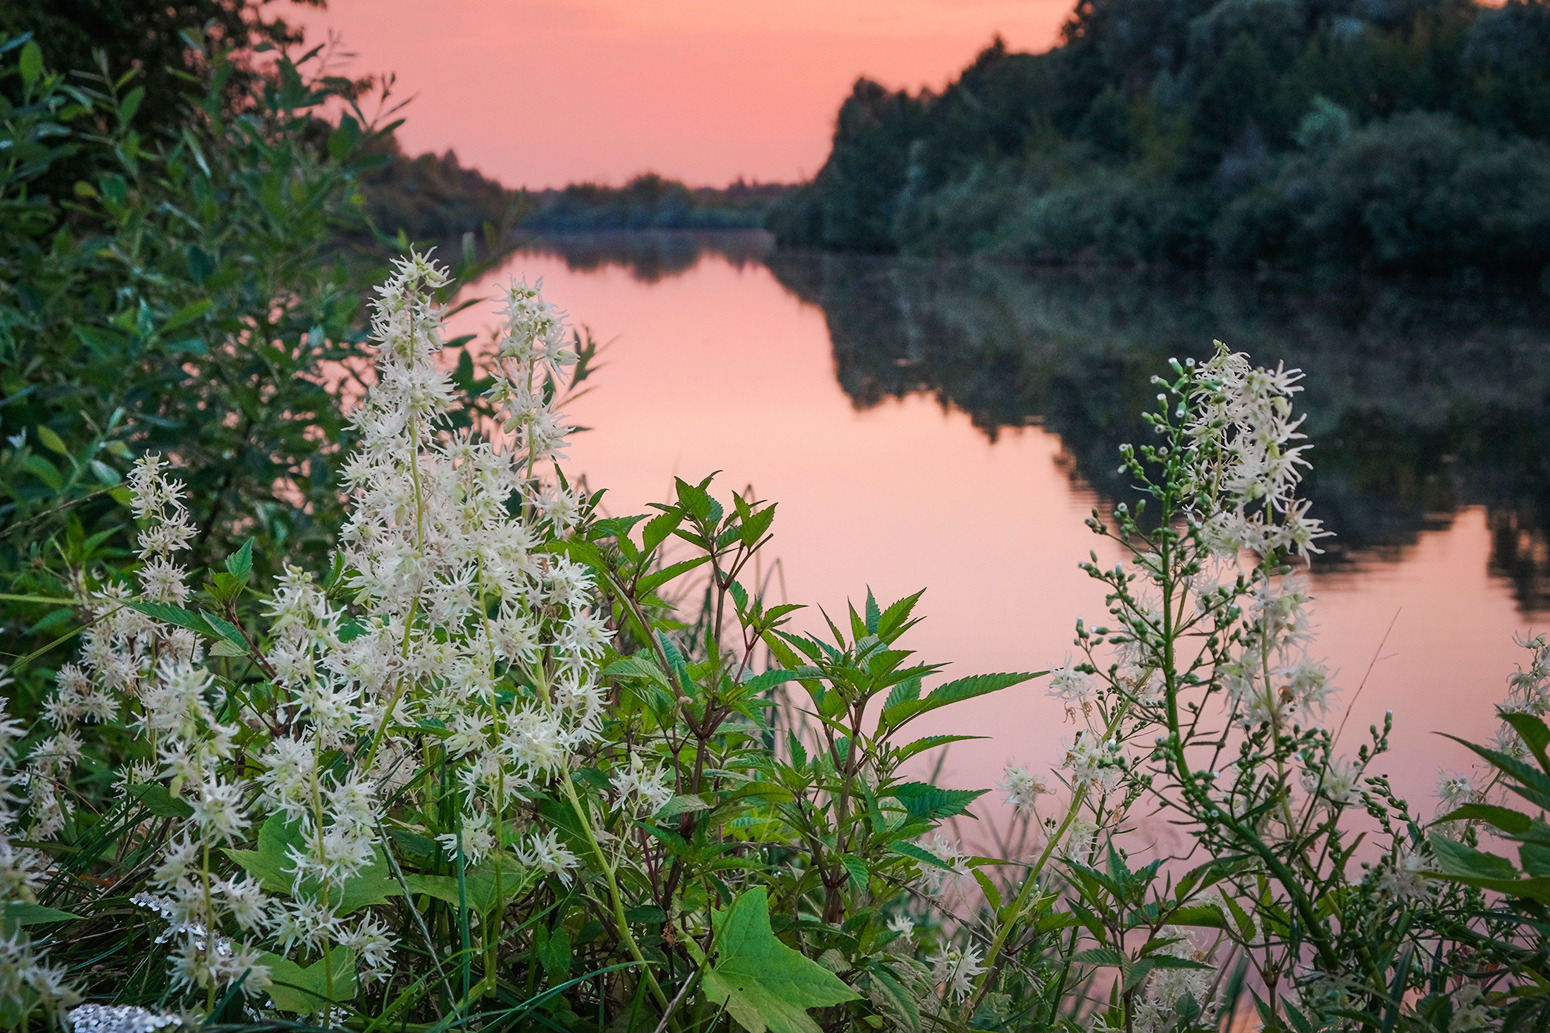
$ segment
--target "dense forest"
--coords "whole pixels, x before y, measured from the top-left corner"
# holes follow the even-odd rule
[[[1448,272],[1462,268],[1538,277],[1550,256],[1550,3],[1514,0],[1490,8],[1467,0],[1079,0],[1055,48],[1043,54],[1011,53],[998,38],[942,92],[895,92],[862,78],[839,109],[830,157],[815,178],[779,205],[769,221],[781,245],[939,255],[976,253],[1036,262],[1097,261],[1143,264],[1351,268]]]
[[[630,230],[715,230],[759,228],[774,204],[793,189],[781,184],[747,183],[741,179],[721,189],[707,187],[693,188],[654,173],[643,173],[619,188],[595,183],[582,183],[527,194],[521,225],[528,230],[563,233]]]

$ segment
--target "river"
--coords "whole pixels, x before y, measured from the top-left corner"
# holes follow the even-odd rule
[[[1550,524],[1550,299],[1481,283],[1450,286],[1338,283],[1288,290],[1251,282],[1172,280],[1144,273],[1087,273],[925,263],[883,258],[772,254],[760,235],[702,239],[667,236],[541,241],[519,251],[471,292],[488,297],[510,276],[544,280],[544,294],[605,344],[600,368],[568,413],[588,430],[573,437],[567,469],[606,489],[609,513],[630,513],[669,496],[674,475],[695,481],[714,472],[722,495],[747,485],[778,506],[767,570],[771,594],[838,613],[872,589],[882,604],[925,587],[923,622],[903,640],[926,661],[952,661],[948,674],[1049,669],[1069,656],[1075,618],[1103,616],[1103,594],[1076,566],[1096,546],[1101,561],[1118,559],[1082,522],[1127,495],[1115,470],[1117,445],[1144,433],[1139,417],[1169,356],[1209,355],[1216,337],[1266,363],[1303,367],[1313,467],[1305,493],[1339,538],[1312,566],[1318,644],[1344,691],[1333,721],[1350,709],[1343,745],[1352,752],[1387,709],[1394,712],[1393,751],[1375,763],[1424,817],[1434,812],[1438,770],[1468,768],[1470,755],[1433,732],[1489,739],[1508,676],[1525,653],[1513,641],[1545,626],[1550,607],[1545,527]],[[953,747],[941,776],[953,787],[992,787],[1008,759],[1049,766],[1072,727],[1037,682],[957,706],[932,729],[988,737]],[[461,314],[454,329],[471,333],[494,325],[490,309]],[[794,624],[817,632],[823,618],[812,608]]]

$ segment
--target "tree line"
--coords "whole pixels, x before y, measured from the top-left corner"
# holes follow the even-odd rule
[[[1464,268],[1539,276],[1550,256],[1550,3],[1520,0],[1489,8],[1469,0],[1079,0],[1055,48],[1040,54],[1011,52],[998,37],[943,91],[898,92],[861,78],[838,110],[831,153],[816,177],[777,206],[768,222],[781,245],[930,255],[979,254],[1036,262],[1100,261],[1141,264],[1359,268],[1443,272]]]

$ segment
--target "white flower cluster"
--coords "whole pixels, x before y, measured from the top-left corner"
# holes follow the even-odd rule
[[[63,668],[45,717],[54,728],[26,758],[26,818],[13,814],[1,785],[0,864],[9,858],[7,831],[47,840],[66,824],[69,775],[81,752],[83,724],[122,719],[138,732],[149,753],[127,773],[127,784],[158,782],[193,813],[176,824],[152,870],[143,902],[163,919],[173,981],[189,988],[241,986],[257,994],[268,984],[260,949],[315,955],[337,944],[348,946],[365,975],[385,976],[395,945],[388,928],[368,911],[343,912],[345,883],[381,858],[383,829],[435,792],[438,813],[452,815],[453,831],[422,829],[470,866],[498,851],[567,879],[577,860],[554,836],[525,828],[523,793],[546,783],[599,735],[604,702],[598,662],[611,636],[604,618],[594,614],[591,571],[544,548],[577,526],[585,500],[549,471],[568,430],[554,405],[564,368],[574,362],[561,316],[525,283],[509,288],[491,398],[501,409],[502,438],[488,441],[446,419],[457,391],[439,364],[441,312],[430,293],[448,282],[445,270],[419,254],[400,259],[374,303],[371,335],[378,349],[378,381],[352,416],[362,442],[343,470],[353,514],[341,533],[334,596],[294,568],[281,578],[267,609],[271,643],[257,660],[272,677],[273,708],[239,713],[205,657],[199,634],[145,616],[116,587],[97,593],[79,664]],[[190,607],[187,575],[174,557],[196,534],[163,459],[155,455],[143,458],[130,477],[143,564],[137,601]],[[212,870],[211,854],[253,841],[262,814],[280,816],[290,831],[288,894]],[[625,793],[644,808],[663,798],[655,773],[635,770]],[[243,720],[257,732],[237,763]]]
[[[1133,1029],[1139,1033],[1164,1033],[1176,1029],[1200,1027],[1181,1022],[1185,997],[1192,998],[1199,1007],[1199,1015],[1194,1021],[1201,1026],[1214,1026],[1219,1004],[1211,992],[1217,974],[1214,968],[1168,968],[1155,968],[1147,978],[1145,992],[1136,1003],[1131,1017]],[[1186,936],[1158,950],[1157,954],[1202,963],[1210,962],[1209,952],[1200,949]]]
[[[997,788],[1007,793],[1007,802],[1018,811],[1030,814],[1036,813],[1038,797],[1050,791],[1046,782],[1027,765],[1009,764],[1005,765],[1003,777]]]
[[[944,1001],[962,1003],[972,993],[975,978],[984,971],[980,949],[974,946],[959,947],[952,944],[944,944],[932,960],[932,980],[938,989]]]
[[[42,858],[36,852],[12,842],[11,834],[18,826],[20,801],[14,791],[21,778],[15,768],[16,744],[25,732],[20,724],[3,716],[8,701],[0,696],[0,909],[12,901],[34,903],[41,880]],[[26,927],[18,924],[9,929],[0,929],[0,1001],[21,1002],[26,994],[31,994],[56,1015],[80,999],[69,983],[64,968],[48,964],[44,952],[33,943]]]
[[[1245,550],[1264,555],[1284,549],[1305,554],[1319,551],[1313,542],[1327,534],[1319,521],[1306,516],[1310,504],[1294,495],[1304,468],[1310,465],[1302,453],[1310,446],[1295,443],[1306,439],[1298,430],[1305,417],[1292,418],[1292,396],[1300,391],[1301,370],[1255,368],[1246,353],[1233,353],[1218,341],[1216,355],[1197,369],[1190,401],[1193,418],[1187,428],[1195,459],[1196,491],[1228,503],[1200,515],[1207,540],[1216,554],[1228,559]]]

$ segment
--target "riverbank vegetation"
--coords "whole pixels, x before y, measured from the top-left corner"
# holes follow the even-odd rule
[[[574,184],[561,188],[526,193],[526,209],[520,222],[523,230],[545,233],[571,233],[627,231],[684,230],[714,231],[761,228],[772,206],[792,189],[782,184],[747,183],[740,179],[724,188],[691,188],[680,182],[645,172],[619,187],[590,183]]]
[[[26,36],[0,42],[0,686],[0,1028],[74,1029],[766,1031],[977,1029],[1205,1033],[1249,1010],[1272,1030],[1541,1028],[1548,1021],[1544,812],[1550,805],[1550,648],[1533,641],[1478,770],[1443,777],[1440,805],[1400,801],[1380,773],[1388,725],[1340,738],[1298,568],[1328,540],[1300,490],[1308,458],[1294,406],[1302,375],[1219,347],[1159,368],[1142,442],[1119,453],[1139,502],[1090,521],[1127,559],[1087,572],[1105,586],[1108,612],[1075,623],[1075,658],[1049,671],[943,677],[940,661],[909,650],[923,596],[878,600],[860,589],[847,613],[812,613],[761,593],[777,506],[705,479],[675,480],[672,500],[639,515],[604,516],[602,490],[566,473],[564,400],[586,373],[593,346],[525,282],[502,292],[501,329],[481,360],[441,334],[457,275],[416,251],[380,269],[379,248],[343,245],[364,225],[360,183],[387,129],[365,111],[368,95],[299,55],[255,73],[191,34],[179,49],[199,86],[143,124],[149,93],[132,68],[67,79]],[[1053,770],[1009,766],[999,788],[1017,812],[1026,850],[970,855],[953,832],[991,790],[936,785],[929,762],[953,742],[953,705],[1014,690],[1051,692],[1069,707],[1073,733]],[[1165,861],[1141,823],[1154,815],[1175,822],[1186,846]]]
[[[1120,454],[1145,503],[1089,522],[1129,559],[1087,572],[1108,588],[1107,615],[1076,625],[1077,658],[1047,672],[942,677],[906,647],[922,598],[864,601],[802,633],[798,606],[767,602],[754,575],[774,528],[775,505],[678,479],[673,501],[638,516],[609,517],[563,473],[564,399],[577,377],[579,343],[533,287],[511,284],[480,399],[494,421],[473,422],[439,353],[445,268],[413,254],[399,261],[371,307],[377,375],[351,417],[360,442],[339,460],[344,511],[312,569],[243,541],[202,572],[187,569],[194,497],[163,455],[146,454],[125,469],[130,548],[78,564],[58,531],[29,572],[29,591],[6,593],[7,629],[53,625],[52,647],[12,660],[0,744],[0,1022],[13,1028],[69,1015],[85,1029],[245,1026],[742,1030],[808,1033],[827,1028],[1215,1031],[1245,1007],[1271,1030],[1539,1028],[1545,1020],[1541,855],[1549,770],[1550,647],[1537,640],[1503,707],[1503,731],[1476,773],[1446,773],[1433,814],[1397,799],[1377,765],[1395,717],[1346,743],[1325,723],[1335,692],[1308,633],[1310,597],[1295,569],[1327,536],[1297,489],[1308,462],[1294,407],[1300,372],[1260,368],[1223,346],[1158,378],[1152,440]],[[920,761],[953,742],[947,707],[1035,681],[1067,703],[1076,727],[1053,771],[1010,765],[1000,786],[1026,830],[1024,853],[970,856],[950,829],[988,790],[945,789],[920,776]],[[1167,817],[1188,841],[1165,865],[1142,818]],[[212,514],[231,533],[251,524],[237,511]]]
[[[1059,45],[1044,54],[1011,53],[998,39],[941,93],[892,91],[863,78],[840,108],[830,157],[815,178],[779,205],[769,223],[783,246],[936,254],[980,254],[1036,262],[1096,261],[1197,266],[1334,268],[1449,273],[1466,267],[1537,278],[1550,262],[1550,7],[1526,0],[1488,6],[1464,0],[1188,0],[1082,0],[1067,22]]]

